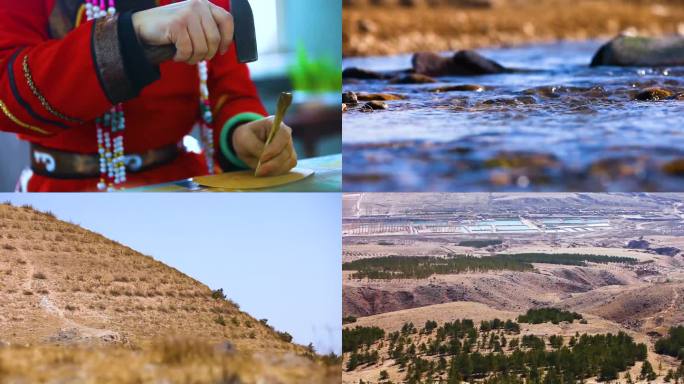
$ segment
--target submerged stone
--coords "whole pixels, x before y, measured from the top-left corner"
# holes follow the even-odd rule
[[[524,90],[523,93],[527,95],[536,95],[547,98],[558,98],[566,94],[579,94],[591,97],[602,97],[607,94],[606,90],[600,86],[589,87],[547,86],[542,86]]]
[[[663,171],[667,174],[674,176],[684,176],[684,158],[680,159],[677,159],[672,161],[668,163],[663,167]]]
[[[381,101],[369,101],[363,105],[362,110],[363,111],[384,110],[388,109],[388,105],[385,103]]]
[[[557,167],[559,166],[557,158],[550,154],[520,152],[503,152],[490,159],[486,160],[484,164],[486,168],[542,168]]]
[[[458,92],[481,92],[487,89],[483,86],[479,85],[466,84],[464,85],[460,85],[446,86],[435,88],[429,91],[435,93]]]
[[[501,97],[482,101],[477,105],[485,107],[497,107],[514,106],[529,105],[536,104],[536,99],[531,96],[519,96],[517,97]]]
[[[396,77],[390,80],[390,84],[420,84],[435,83],[436,80],[428,76],[421,74],[413,73],[415,74],[410,74],[402,76]]]
[[[344,92],[342,95],[342,101],[343,103],[353,105],[358,104],[358,99],[357,95],[353,92],[349,91],[350,92]]]
[[[641,91],[635,96],[635,100],[644,101],[656,101],[663,100],[669,98],[673,96],[672,92],[668,90],[660,88],[654,88],[649,88]]]
[[[379,80],[386,79],[387,75],[382,73],[363,69],[354,67],[343,69],[342,76],[343,79],[358,79],[375,80]]]
[[[357,93],[356,96],[359,101],[382,101],[403,100],[407,97],[402,95],[397,94],[385,93]]]

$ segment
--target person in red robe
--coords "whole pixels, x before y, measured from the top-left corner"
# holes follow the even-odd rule
[[[95,121],[115,105],[122,105],[125,116],[125,141],[126,187],[154,184],[183,179],[208,173],[207,162],[201,154],[187,151],[181,142],[201,118],[199,105],[200,93],[197,62],[208,60],[208,84],[213,120],[214,159],[218,172],[255,168],[261,159],[258,176],[276,175],[288,172],[297,162],[289,127],[283,126],[271,144],[265,149],[265,142],[272,123],[260,101],[246,65],[238,63],[232,39],[233,25],[227,0],[192,0],[177,2],[169,0],[117,0],[115,13],[95,20],[87,20],[84,0],[0,0],[0,130],[19,134],[20,139],[31,142],[31,171],[24,175],[21,189],[27,191],[96,191],[101,172]],[[175,44],[177,54],[173,59],[157,64],[146,54],[146,46]]]

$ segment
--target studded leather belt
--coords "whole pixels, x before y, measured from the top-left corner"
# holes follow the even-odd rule
[[[100,177],[99,158],[97,154],[81,154],[46,148],[32,143],[30,151],[31,155],[31,167],[34,173],[42,176],[60,179],[86,179]],[[127,171],[133,173],[139,173],[174,161],[185,149],[182,144],[178,143],[151,150],[138,154],[126,154],[125,163]]]

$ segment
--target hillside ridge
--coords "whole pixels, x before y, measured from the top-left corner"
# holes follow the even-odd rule
[[[229,341],[237,347],[252,350],[278,350],[304,353],[306,348],[289,343],[286,333],[278,333],[264,322],[259,321],[239,310],[239,306],[223,296],[222,291],[213,291],[207,286],[175,269],[104,236],[76,225],[59,220],[51,213],[39,212],[29,206],[19,207],[3,204],[0,208],[0,285],[0,340],[8,344],[73,343],[115,343],[136,346],[153,340],[172,336],[190,337],[216,343]]]

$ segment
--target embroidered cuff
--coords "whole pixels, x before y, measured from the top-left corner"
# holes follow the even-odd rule
[[[133,86],[136,96],[145,87],[161,78],[159,67],[149,62],[145,54],[145,50],[139,40],[135,31],[132,20],[132,12],[124,12],[119,17],[118,28],[119,40],[125,71]]]
[[[265,117],[257,113],[245,112],[246,113],[241,113],[229,119],[223,127],[220,136],[220,143],[221,153],[224,159],[228,161],[233,168],[244,169],[249,169],[249,166],[240,159],[238,157],[235,153],[232,142],[232,138],[235,128],[242,124],[262,119]],[[224,171],[230,170],[223,166]],[[221,163],[225,163],[223,160]]]
[[[115,104],[132,99],[137,96],[143,87],[158,79],[160,75],[157,69],[147,61],[133,29],[130,12],[122,15],[115,15],[96,20],[93,29],[91,44],[93,58],[99,82],[110,103]]]

